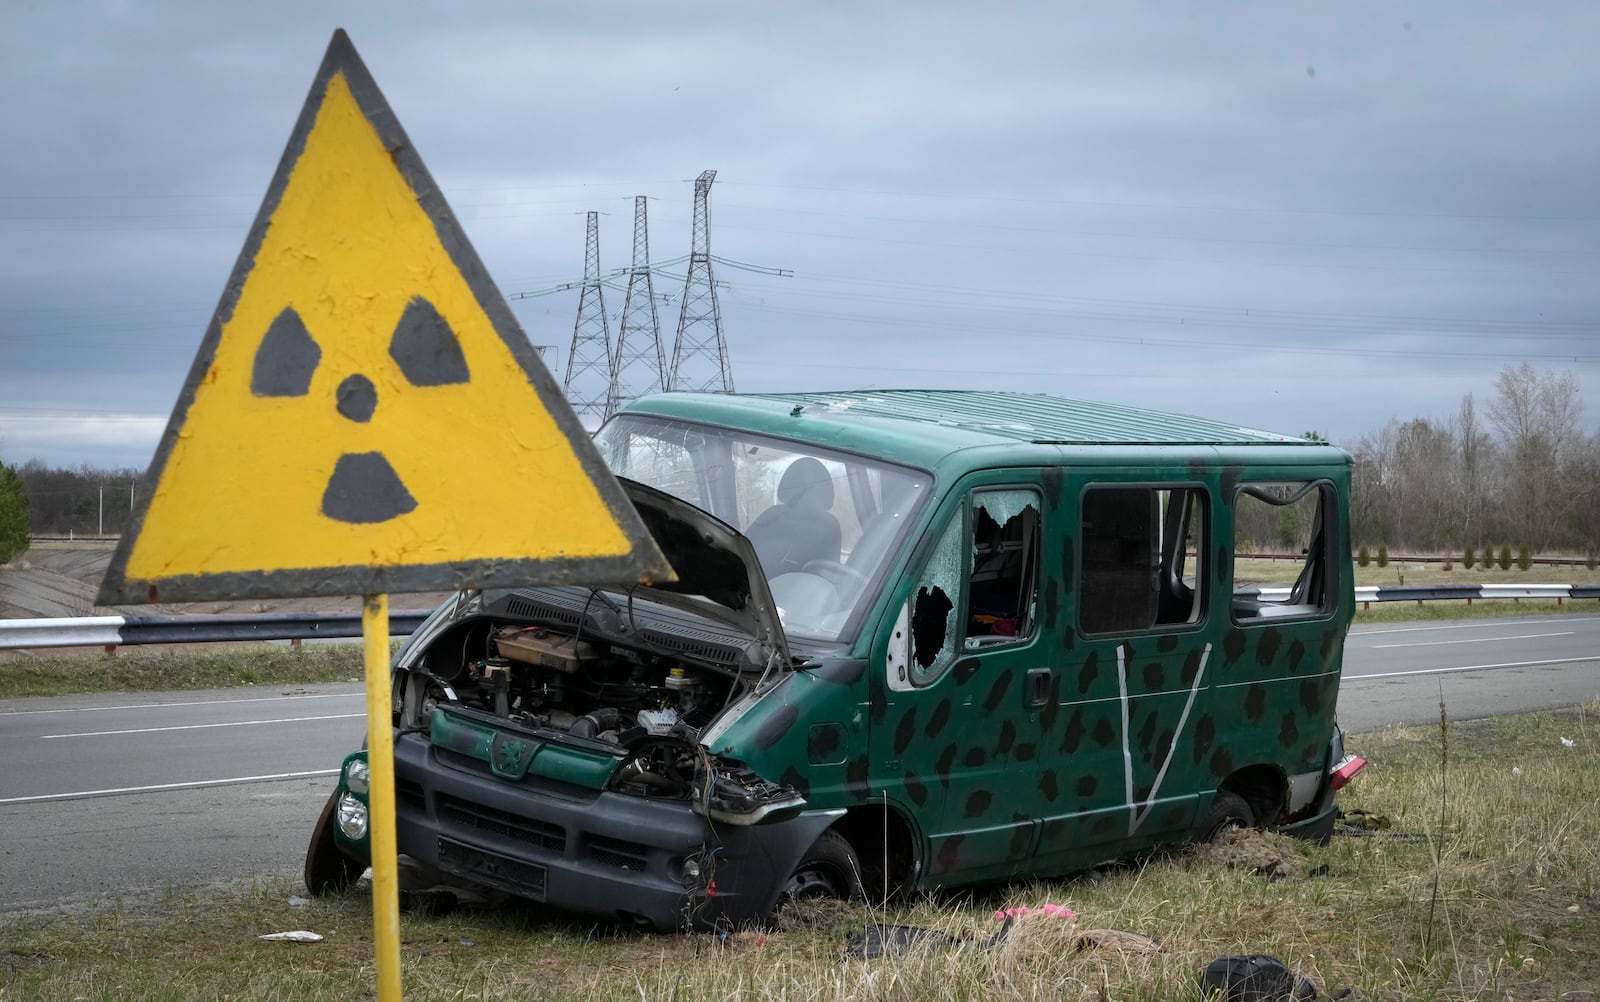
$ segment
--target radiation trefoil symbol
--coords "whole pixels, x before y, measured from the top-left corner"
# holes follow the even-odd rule
[[[349,524],[378,524],[415,511],[417,502],[394,467],[380,451],[341,454],[330,475],[320,503],[323,516]],[[458,339],[448,322],[426,298],[417,295],[408,303],[391,337],[388,352],[410,386],[433,387],[467,383],[471,376]],[[270,324],[255,353],[250,389],[257,398],[290,398],[307,396],[322,355],[321,348],[298,313],[292,306],[284,308]],[[339,382],[333,405],[340,416],[356,424],[370,423],[380,403],[374,381],[358,372]]]

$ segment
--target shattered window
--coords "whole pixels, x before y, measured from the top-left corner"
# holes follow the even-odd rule
[[[1141,486],[1092,487],[1084,493],[1081,505],[1079,623],[1084,634],[1117,633],[1198,623],[1204,616],[1206,593],[1203,565],[1208,518],[1204,492],[1197,488],[1160,488]]]
[[[980,490],[945,529],[911,599],[911,681],[920,686],[937,678],[961,653],[1024,640],[1033,634],[1035,623],[1040,500],[1035,490]]]
[[[1331,548],[1335,536],[1331,522],[1336,512],[1336,501],[1331,485],[1299,481],[1242,483],[1235,498],[1234,579],[1233,615],[1239,621],[1325,614],[1331,607],[1333,590],[1330,574],[1334,565]]]

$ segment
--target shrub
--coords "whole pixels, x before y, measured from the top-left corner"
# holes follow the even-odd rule
[[[1498,562],[1498,566],[1503,570],[1509,570],[1512,562],[1512,558],[1510,549],[1508,545],[1502,545],[1499,553]]]
[[[1525,571],[1529,570],[1532,564],[1532,559],[1530,547],[1524,543],[1519,549],[1517,559],[1517,565],[1521,570]]]
[[[1448,558],[1444,560],[1442,565],[1442,569],[1447,572],[1452,570],[1452,562]]]
[[[1359,546],[1356,559],[1359,566],[1364,567],[1368,567],[1370,560],[1370,556],[1368,546],[1364,543]]]
[[[1463,569],[1470,570],[1473,566],[1476,560],[1476,553],[1473,546],[1469,545],[1465,549],[1463,554],[1462,565]]]
[[[1377,551],[1376,562],[1378,567],[1387,567],[1389,560],[1388,553],[1386,544],[1380,543]]]

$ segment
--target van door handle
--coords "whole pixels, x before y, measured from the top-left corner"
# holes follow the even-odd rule
[[[1036,668],[1028,670],[1026,678],[1026,689],[1029,708],[1043,707],[1049,702],[1051,669],[1047,668]]]

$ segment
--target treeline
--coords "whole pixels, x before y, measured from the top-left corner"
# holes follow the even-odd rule
[[[1582,423],[1583,408],[1578,382],[1572,374],[1535,370],[1527,363],[1501,371],[1483,414],[1471,394],[1463,398],[1455,414],[1442,419],[1391,420],[1384,428],[1346,447],[1355,458],[1352,516],[1354,540],[1375,549],[1384,544],[1390,552],[1465,554],[1468,547],[1483,555],[1487,550],[1584,555],[1600,548],[1600,430],[1587,434]]]
[[[26,492],[32,533],[36,535],[65,534],[84,535],[121,533],[133,507],[147,490],[146,471],[129,468],[110,470],[84,466],[75,470],[50,468],[36,460],[30,460],[16,470]]]

